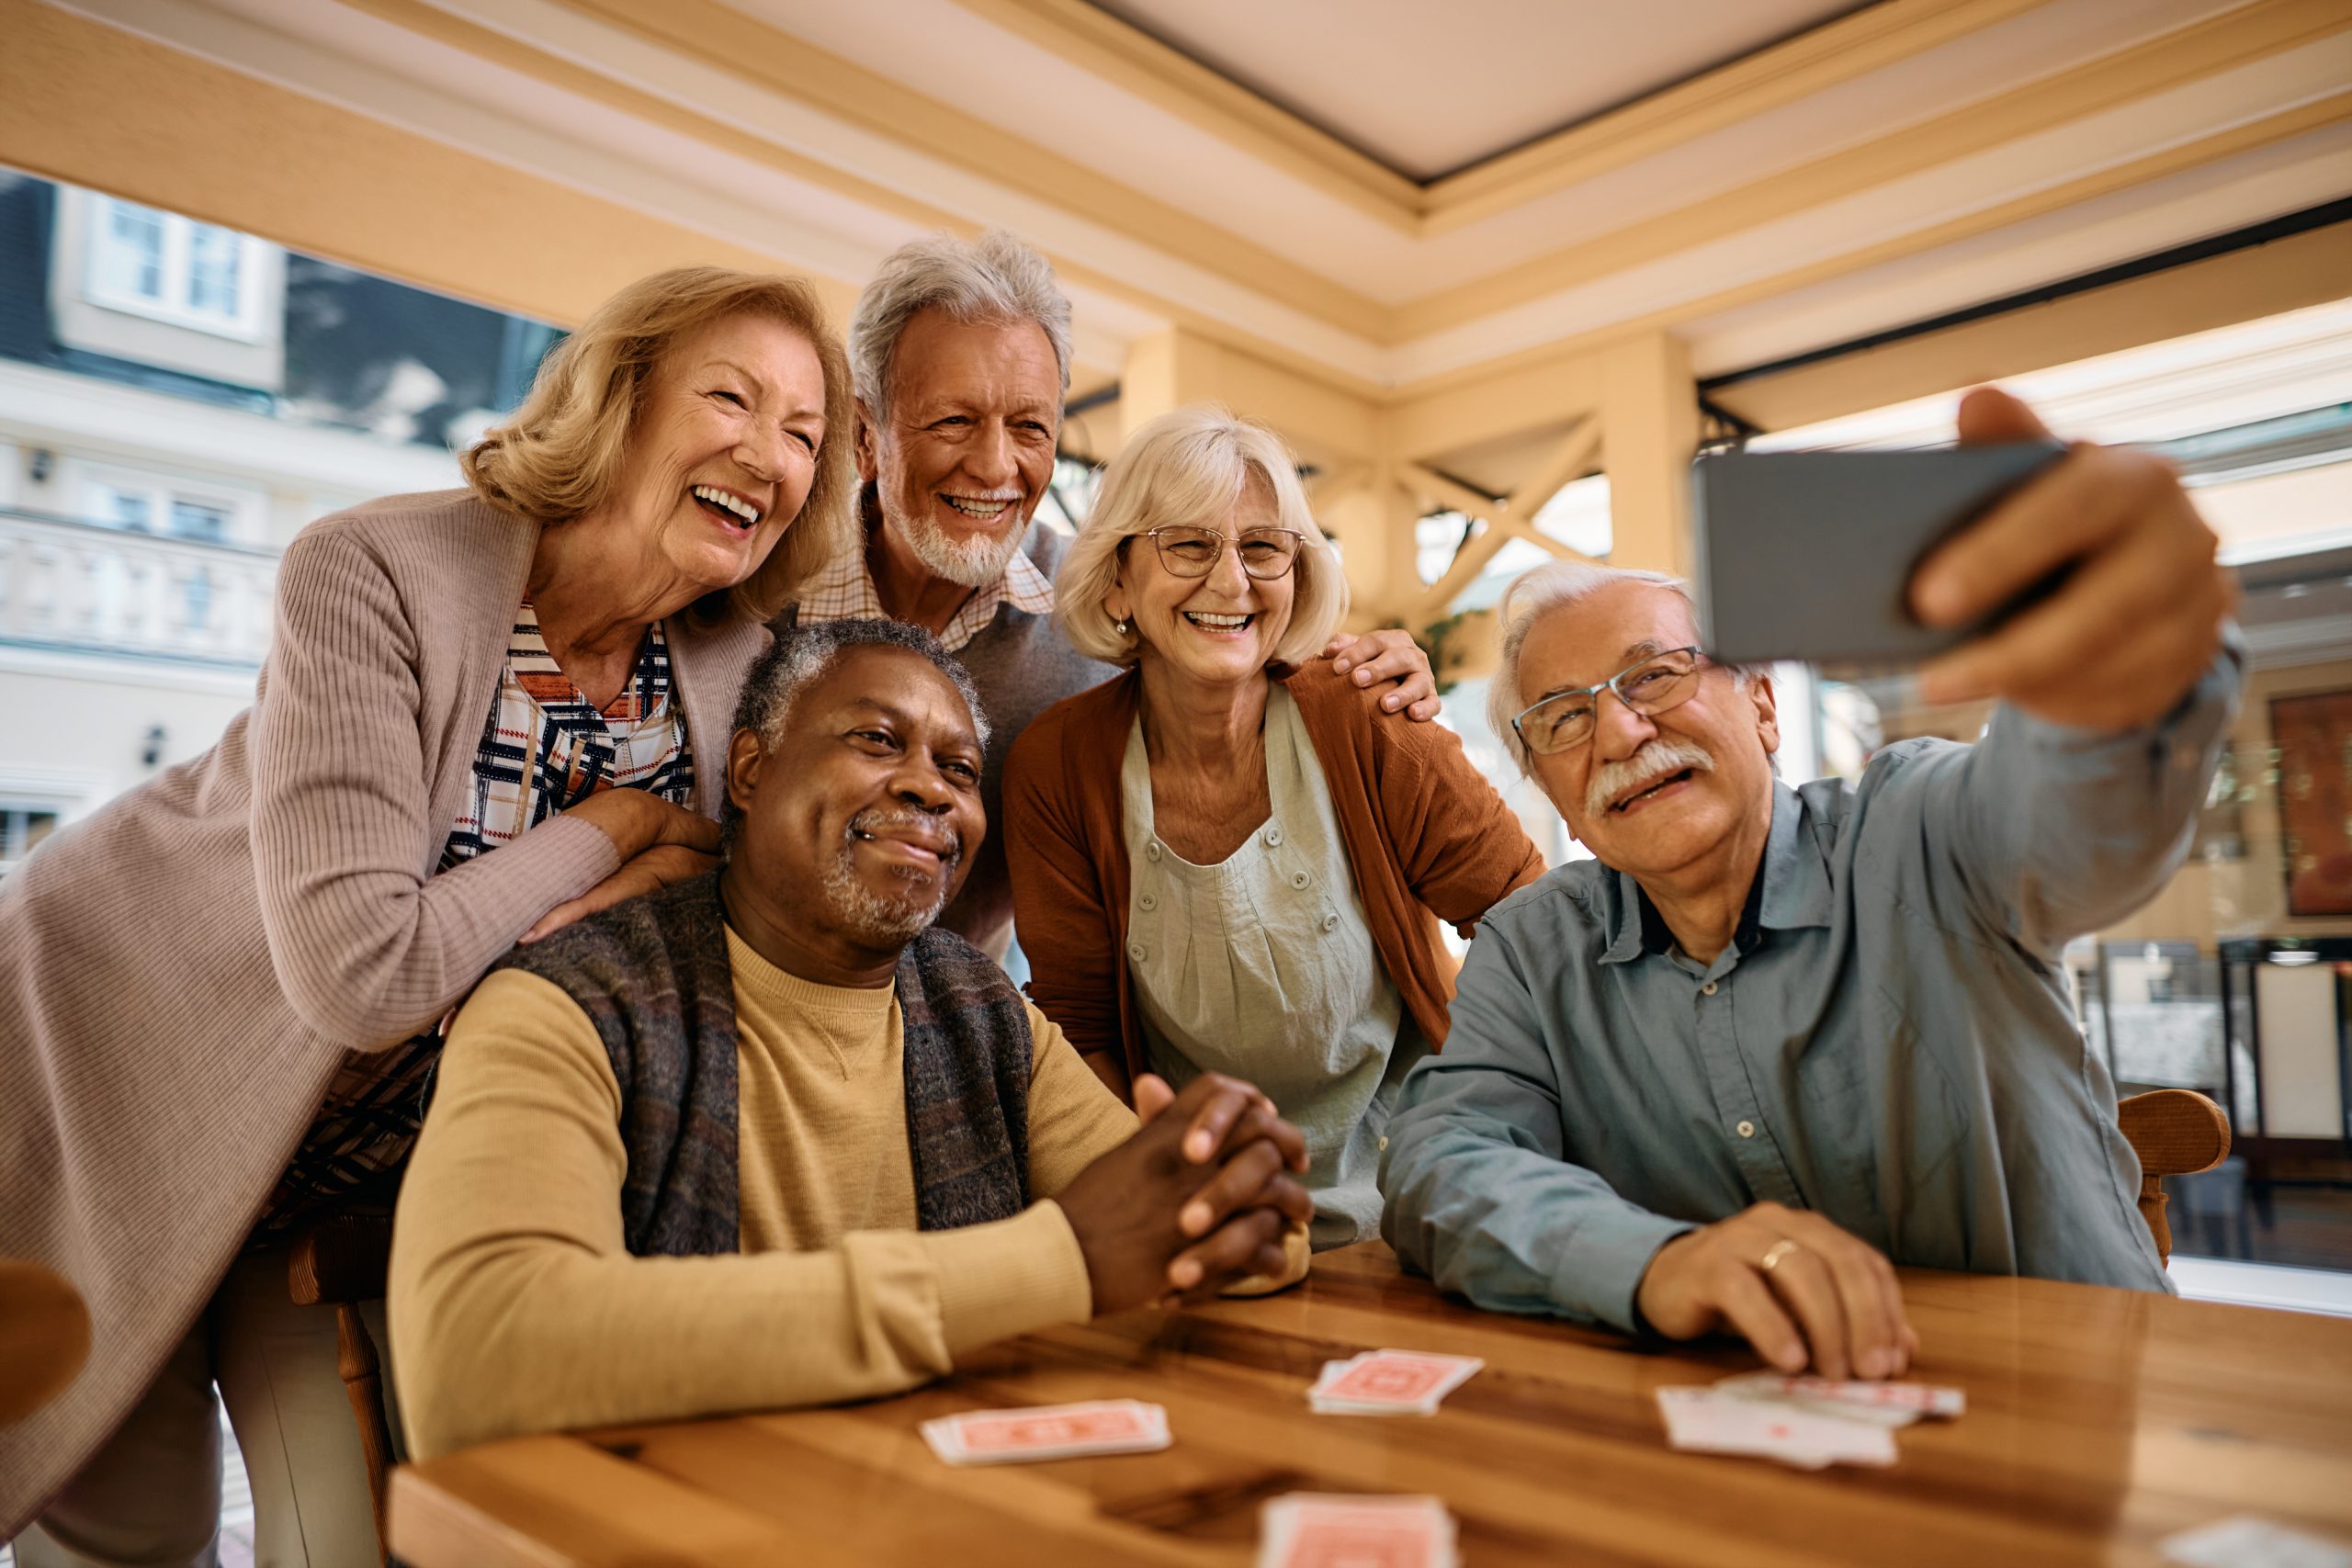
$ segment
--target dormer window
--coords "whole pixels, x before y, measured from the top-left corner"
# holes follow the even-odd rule
[[[262,242],[236,231],[110,197],[94,196],[89,203],[90,229],[85,254],[85,296],[93,303],[220,335],[251,341],[260,335]]]

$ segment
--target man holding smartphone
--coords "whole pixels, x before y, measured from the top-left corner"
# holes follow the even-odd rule
[[[1886,748],[1854,785],[1834,778],[1792,788],[1774,777],[1779,732],[1770,678],[1707,659],[1686,588],[1660,575],[1557,562],[1521,578],[1502,604],[1503,654],[1491,703],[1497,730],[1597,861],[1565,866],[1488,911],[1461,976],[1447,1049],[1413,1071],[1383,1143],[1384,1233],[1404,1259],[1485,1307],[1571,1316],[1679,1339],[1729,1329],[1778,1368],[1840,1378],[1900,1376],[1915,1348],[1892,1263],[2169,1289],[2136,1202],[2138,1165],[2114,1122],[2114,1087],[2075,1026],[2057,959],[2069,938],[2109,925],[2159,889],[2183,856],[2238,694],[2241,658],[2224,634],[2234,594],[2208,529],[2165,464],[2143,454],[2081,445],[1933,553],[1911,581],[1912,606],[1928,625],[1965,626],[2071,564],[2059,590],[1922,671],[1925,700],[2001,699],[1985,738],[1973,745],[1918,739]],[[1964,444],[2047,438],[2032,412],[2005,393],[1981,389],[1961,405]]]

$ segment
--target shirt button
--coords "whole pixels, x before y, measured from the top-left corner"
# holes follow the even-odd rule
[[[1153,863],[1159,862],[1161,857],[1161,849],[1157,841],[1148,841],[1146,848],[1146,855],[1148,860]]]
[[[1700,988],[1702,995],[1712,996],[1717,993],[1718,987],[1717,982],[1708,980]]]
[[[1335,931],[1340,919],[1336,914],[1326,914],[1321,923],[1321,929],[1327,933]]]
[[[1385,1152],[1390,1144],[1387,1135],[1382,1135],[1378,1140],[1377,1147],[1379,1151]]]
[[[1755,1132],[1755,1126],[1752,1121],[1743,1120],[1736,1123],[1736,1130],[1742,1138],[1752,1138]]]
[[[1308,873],[1301,871],[1293,874],[1290,878],[1290,884],[1295,889],[1306,889],[1312,880]]]
[[[1283,832],[1278,825],[1268,828],[1264,836],[1264,842],[1271,847],[1279,847],[1283,841]]]
[[[1153,911],[1157,906],[1156,895],[1146,893],[1139,896],[1137,902],[1140,908],[1146,912]]]
[[[1147,956],[1147,949],[1139,942],[1129,943],[1127,950],[1128,956],[1134,961],[1139,963],[1144,962]]]

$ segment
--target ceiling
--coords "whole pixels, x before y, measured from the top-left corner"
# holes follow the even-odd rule
[[[1009,226],[1049,254],[1074,299],[1081,385],[1121,377],[1135,344],[1174,328],[1350,399],[1402,400],[1540,370],[1639,332],[1673,333],[1701,376],[1721,375],[2352,196],[2352,10],[2340,0],[1884,0],[1857,8],[1798,0],[1459,0],[1443,7],[1390,0],[0,0],[0,12],[119,31],[694,235],[813,274],[845,299],[890,249],[926,230]],[[125,151],[110,169],[82,161],[96,139],[0,93],[0,161],[134,195],[168,174],[161,133],[110,131]],[[275,237],[367,264],[368,211],[356,192],[331,188],[277,220]],[[485,296],[462,248],[441,247],[416,280]],[[220,178],[268,180],[266,156]],[[28,73],[10,89],[29,107],[44,81]],[[527,278],[496,300],[529,307]]]
[[[1106,11],[1413,180],[1430,182],[1664,88],[1858,7],[1853,0],[1677,0],[1671,9],[1633,0],[1456,0],[1442,7],[1415,0],[1094,0]]]

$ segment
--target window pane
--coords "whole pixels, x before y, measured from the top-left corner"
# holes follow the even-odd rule
[[[239,313],[241,238],[235,231],[210,225],[190,224],[187,288],[187,307],[193,311],[233,320]]]
[[[231,513],[223,507],[176,498],[171,502],[171,533],[181,537],[221,543],[227,539]]]
[[[158,301],[163,299],[164,215],[153,209],[112,200],[107,204],[107,220],[97,233],[96,276],[103,288]]]
[[[151,501],[148,495],[101,485],[94,487],[95,502],[92,520],[107,526],[141,530],[151,528]]]

